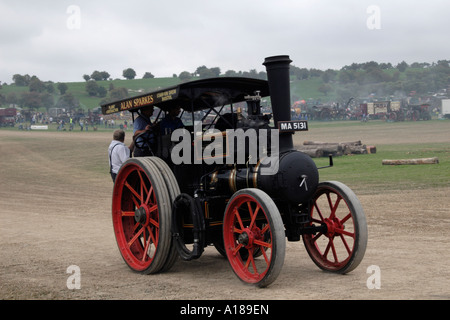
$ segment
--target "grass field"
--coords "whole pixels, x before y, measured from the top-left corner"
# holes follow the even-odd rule
[[[356,155],[339,157],[334,159],[334,168],[320,170],[322,180],[334,179],[355,185],[366,192],[378,192],[381,190],[399,190],[429,188],[448,186],[450,182],[450,142],[448,143],[418,144],[384,145],[377,146],[377,154]],[[439,157],[439,165],[400,165],[396,166],[388,165],[382,165],[382,160],[387,159],[404,159],[429,158],[432,157]],[[316,160],[317,166],[322,166],[327,165],[327,159]]]

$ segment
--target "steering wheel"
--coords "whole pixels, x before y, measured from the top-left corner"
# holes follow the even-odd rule
[[[135,137],[135,146],[140,149],[147,149],[145,148],[151,149],[151,147],[149,147],[155,143],[155,135],[152,129],[143,132],[139,134]]]

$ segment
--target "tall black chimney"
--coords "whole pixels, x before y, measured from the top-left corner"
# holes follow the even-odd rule
[[[290,85],[289,66],[292,60],[286,55],[267,57],[263,64],[266,68],[269,85],[270,94],[275,127],[278,127],[278,121],[290,121],[291,117],[290,110],[291,106],[290,97]],[[293,142],[292,133],[288,132],[279,133],[279,152],[281,153],[286,151],[293,150]]]

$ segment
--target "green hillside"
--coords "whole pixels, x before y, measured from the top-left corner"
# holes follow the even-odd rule
[[[395,67],[389,64],[379,64],[375,62],[370,62],[346,66],[338,70],[301,69],[291,65],[291,98],[292,102],[299,100],[318,100],[323,103],[334,102],[345,103],[351,97],[364,99],[369,96],[376,97],[380,99],[404,97],[412,93],[422,96],[428,96],[433,93],[439,92],[447,94],[450,84],[450,68],[449,61],[443,60],[433,64],[425,63],[416,63],[409,65],[402,63]],[[67,89],[62,95],[59,88],[60,83],[42,82],[37,78],[26,75],[28,80],[19,84],[17,80],[10,84],[0,86],[0,105],[4,107],[12,104],[44,112],[50,108],[55,107],[70,109],[76,109],[91,110],[99,106],[104,99],[115,100],[125,97],[124,95],[132,96],[162,88],[175,85],[182,81],[179,77],[120,80],[87,81],[66,83]],[[95,82],[96,88],[101,88],[102,94],[94,91],[93,95],[88,93],[86,84]],[[266,73],[247,73],[248,76],[264,78]],[[240,72],[234,72],[233,76],[241,76],[247,74]],[[217,68],[208,69],[204,67],[201,71],[210,71]],[[190,80],[200,79],[199,75]],[[225,75],[229,76],[228,71]]]

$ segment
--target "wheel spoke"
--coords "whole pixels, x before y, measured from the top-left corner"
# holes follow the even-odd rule
[[[268,267],[270,264],[270,260],[268,256],[267,257],[266,249],[265,251],[263,247],[260,248],[260,249],[262,253],[264,258],[267,265]]]
[[[258,240],[257,241],[256,239],[252,242],[256,245],[267,248],[272,248],[272,247],[271,243],[266,242]]]
[[[235,227],[234,226],[233,233],[235,233],[242,234],[243,232],[243,230],[239,229],[238,229]]]
[[[150,227],[147,227],[147,229],[149,233],[149,242],[151,239],[151,243],[154,243],[156,247],[158,243],[158,239],[157,234],[159,229],[155,229],[153,233],[152,230]]]
[[[345,235],[350,237],[354,239],[355,238],[355,234],[344,230],[344,229],[337,228],[336,227],[335,232],[340,235]]]
[[[262,234],[265,234],[269,229],[270,231],[270,225],[268,224],[267,223],[261,231]]]
[[[237,219],[240,226],[243,231],[244,227],[244,226],[241,218],[237,207],[234,210],[234,214]]]
[[[331,210],[330,219],[335,218],[336,214],[336,211],[342,198],[339,195],[334,205],[332,208],[330,207]]]
[[[331,211],[333,207],[331,198],[330,193],[331,192],[327,192],[326,195],[328,203],[330,209]]]
[[[343,242],[344,246],[345,247],[347,252],[350,256],[351,252],[351,250],[346,240],[343,235],[340,235],[341,241]]]
[[[121,216],[124,217],[134,217],[135,213],[134,211],[121,211]]]
[[[244,267],[250,272],[250,263],[252,267],[255,275],[257,275],[259,274],[256,266],[253,254],[253,250],[248,250],[248,254],[249,254],[247,261]]]
[[[352,217],[351,213],[349,211],[349,214],[342,219],[340,220],[342,221],[340,221],[342,225],[345,224],[346,221]]]
[[[145,232],[144,234],[144,243],[146,243],[144,250],[143,256],[142,258],[142,262],[145,262],[147,257],[150,258],[149,254],[148,253],[149,246],[151,241],[149,240],[151,240],[150,236],[146,241],[145,236]]]
[[[323,234],[324,233],[320,232],[318,234],[313,236],[311,239],[313,243],[317,241]]]
[[[157,228],[159,228],[159,222],[152,218],[150,218],[149,221],[149,223],[153,225]]]
[[[329,251],[329,249],[331,249],[333,257],[334,257],[334,262],[338,262],[337,254],[336,251],[334,243],[333,238],[330,238],[329,241],[327,253],[325,256],[327,256]]]
[[[240,244],[236,247],[235,248],[232,253],[234,257],[235,256],[236,256],[239,251],[243,246],[244,245]]]
[[[130,248],[132,244],[133,245],[136,240],[137,240],[144,230],[144,228],[141,228],[133,237],[128,243],[128,245]]]
[[[125,181],[124,185],[130,190],[132,194],[142,202],[142,198],[141,197],[138,193],[128,182],[129,181]]]
[[[314,208],[315,207],[318,214],[321,220],[322,221],[317,221],[318,223],[323,222],[324,219],[320,209],[317,203],[317,200],[314,204]]]
[[[256,218],[260,209],[260,207],[257,203],[256,205],[256,209],[253,213],[253,210],[251,208],[250,202],[247,202],[248,205],[251,218],[251,223],[250,221],[249,229],[253,229],[252,228],[256,220]]]
[[[146,188],[146,183],[145,183],[140,170],[137,171],[138,173],[141,184],[141,187],[142,199],[144,198],[143,195],[144,194],[143,191],[145,190],[146,193],[148,193],[147,186]]]
[[[147,197],[145,201],[145,204],[149,204],[150,203],[150,199],[153,194],[153,188],[152,186],[148,192],[147,190]]]

